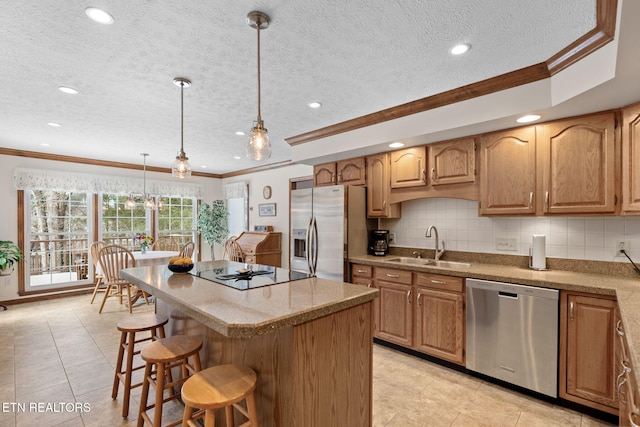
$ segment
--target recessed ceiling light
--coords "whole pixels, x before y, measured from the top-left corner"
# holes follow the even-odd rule
[[[241,159],[241,156],[236,156],[238,155],[232,157],[237,160]]]
[[[61,125],[61,124],[54,122],[49,122],[47,123],[49,126],[56,127],[60,127]]]
[[[398,142],[394,142],[388,145],[390,146],[388,147],[393,148],[399,148],[404,146],[404,143]]]
[[[464,44],[459,44],[453,47],[449,52],[453,55],[459,55],[464,53],[468,51],[471,47],[469,44],[463,43]]]
[[[246,134],[244,131],[236,131],[235,134],[239,136],[242,136]]]
[[[201,168],[205,169],[208,167],[206,165],[202,165]]]
[[[48,143],[42,143],[39,145],[46,147],[50,146],[50,144]]]
[[[109,25],[114,22],[114,18],[108,13],[101,9],[93,7],[89,7],[85,9],[86,15],[91,19],[96,22],[102,24]]]
[[[75,89],[70,87],[61,86],[57,88],[62,92],[68,94],[78,94],[78,90]]]
[[[542,117],[539,115],[534,114],[530,115],[526,115],[521,117],[516,120],[519,123],[527,123],[535,121],[540,119]]]
[[[307,105],[311,108],[316,109],[321,107],[323,105],[319,102],[311,102]]]

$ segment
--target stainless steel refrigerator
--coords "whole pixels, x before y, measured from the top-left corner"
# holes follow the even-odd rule
[[[290,241],[290,269],[313,274],[318,277],[341,281],[348,281],[348,264],[347,260],[349,256],[367,255],[368,234],[366,212],[366,191],[364,187],[336,185],[331,186],[292,190],[291,194],[290,217],[291,236]]]

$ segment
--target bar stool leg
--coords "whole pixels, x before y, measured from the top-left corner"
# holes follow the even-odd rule
[[[230,405],[225,407],[225,413],[226,423],[227,427],[234,427],[235,424],[234,419],[233,406]],[[209,410],[206,412],[211,412],[213,416],[214,411]]]
[[[155,401],[154,416],[154,420],[153,427],[161,427],[162,414],[164,387],[166,366],[165,363],[157,363],[156,384],[156,392]]]
[[[147,363],[145,366],[145,370],[143,380],[143,386],[141,394],[140,403],[140,407],[138,419],[137,427],[143,427],[144,423],[144,419],[143,419],[142,415],[146,408],[149,389],[149,385],[152,368],[152,364]]]
[[[123,364],[124,350],[124,344],[126,340],[126,334],[121,332],[121,337],[119,346],[118,357],[116,365],[116,372],[114,378],[113,386],[112,391],[112,399],[115,399],[117,397],[119,382],[119,377],[118,373],[121,372],[122,362]]]
[[[125,376],[123,409],[122,414],[123,417],[128,417],[131,385],[132,377],[134,348],[135,344],[135,333],[133,332],[126,333],[128,342],[127,343],[127,362]]]
[[[246,400],[248,417],[252,427],[257,427],[258,423],[257,422],[258,419],[255,398],[255,394],[252,392],[245,398]]]

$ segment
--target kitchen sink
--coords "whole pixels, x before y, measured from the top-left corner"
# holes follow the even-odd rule
[[[404,264],[423,265],[440,267],[445,268],[451,268],[470,267],[471,265],[470,263],[451,261],[429,259],[408,257],[397,257],[386,260],[392,262],[399,262]]]

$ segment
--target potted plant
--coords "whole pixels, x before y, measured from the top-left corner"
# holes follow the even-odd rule
[[[211,251],[212,259],[215,260],[214,251],[214,243],[224,244],[228,236],[228,226],[227,221],[228,211],[223,200],[214,200],[210,206],[206,203],[201,205],[198,210],[198,218],[197,220],[198,232],[211,247]]]
[[[13,271],[14,265],[22,260],[24,256],[19,247],[15,245],[12,241],[0,241],[0,276],[9,275]]]

